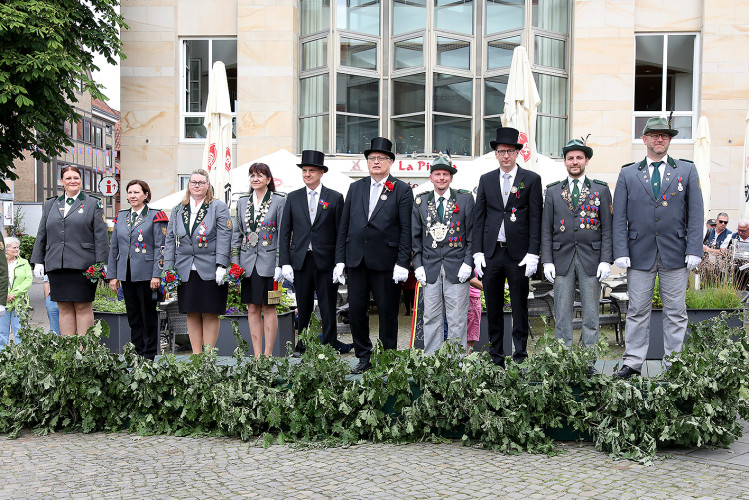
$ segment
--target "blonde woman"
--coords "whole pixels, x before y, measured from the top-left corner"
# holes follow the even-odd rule
[[[223,283],[230,252],[232,233],[232,223],[227,205],[221,201],[213,198],[213,191],[206,170],[198,169],[191,174],[185,199],[172,210],[168,225],[165,243],[164,261],[165,269],[175,267],[182,281],[177,290],[179,311],[187,316],[188,333],[194,354],[202,353],[204,345],[216,346],[220,324],[219,315],[225,314],[229,287]]]
[[[14,237],[5,238],[5,251],[8,264],[8,280],[7,313],[0,318],[0,349],[8,343],[11,324],[15,342],[20,342],[19,332],[21,328],[18,310],[28,305],[28,292],[32,283],[32,271],[29,262],[19,256],[20,248],[20,241]]]

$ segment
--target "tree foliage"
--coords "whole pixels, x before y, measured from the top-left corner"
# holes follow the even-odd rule
[[[94,54],[101,53],[110,64],[116,64],[116,57],[122,57],[119,27],[127,27],[115,9],[118,4],[117,0],[7,0],[0,3],[0,106],[0,178],[13,180],[18,178],[13,171],[13,160],[23,158],[23,149],[31,150],[33,158],[47,162],[72,143],[66,136],[62,126],[63,121],[76,121],[81,117],[75,112],[76,91],[88,91],[94,98],[107,99],[101,92],[102,86],[91,79],[91,72],[99,69],[94,63]],[[0,179],[0,192],[9,191],[9,186]]]

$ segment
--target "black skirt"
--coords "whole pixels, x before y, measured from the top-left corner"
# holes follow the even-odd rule
[[[95,297],[96,285],[83,275],[84,270],[64,269],[60,269],[47,272],[50,285],[50,296],[53,301],[58,302],[93,302]]]
[[[241,304],[268,305],[268,291],[274,290],[274,281],[272,277],[263,277],[258,274],[254,267],[250,278],[243,278],[241,284]]]
[[[228,293],[228,284],[218,286],[215,280],[203,280],[196,270],[191,270],[188,280],[181,283],[177,288],[178,298],[178,306],[179,312],[183,314],[192,313],[200,313],[222,315],[226,313]]]

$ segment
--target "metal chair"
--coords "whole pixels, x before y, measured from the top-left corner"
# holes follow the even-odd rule
[[[188,335],[187,322],[187,316],[179,312],[178,304],[177,300],[174,300],[167,304],[165,308],[171,334],[170,345],[172,354],[174,354],[176,345],[176,339],[177,335]]]

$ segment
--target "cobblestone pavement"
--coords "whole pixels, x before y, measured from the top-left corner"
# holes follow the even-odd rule
[[[38,437],[26,432],[17,440],[0,440],[0,498],[113,498],[198,498],[202,499],[235,498],[448,498],[452,499],[471,498],[749,498],[749,455],[741,455],[749,449],[748,438],[734,444],[733,451],[685,450],[647,467],[623,460],[615,461],[586,443],[558,443],[561,454],[554,456],[523,454],[513,456],[452,444],[419,443],[400,446],[368,443],[347,448],[301,449],[278,445],[265,448],[230,438],[184,438],[169,436],[142,437],[125,433],[61,434]]]

